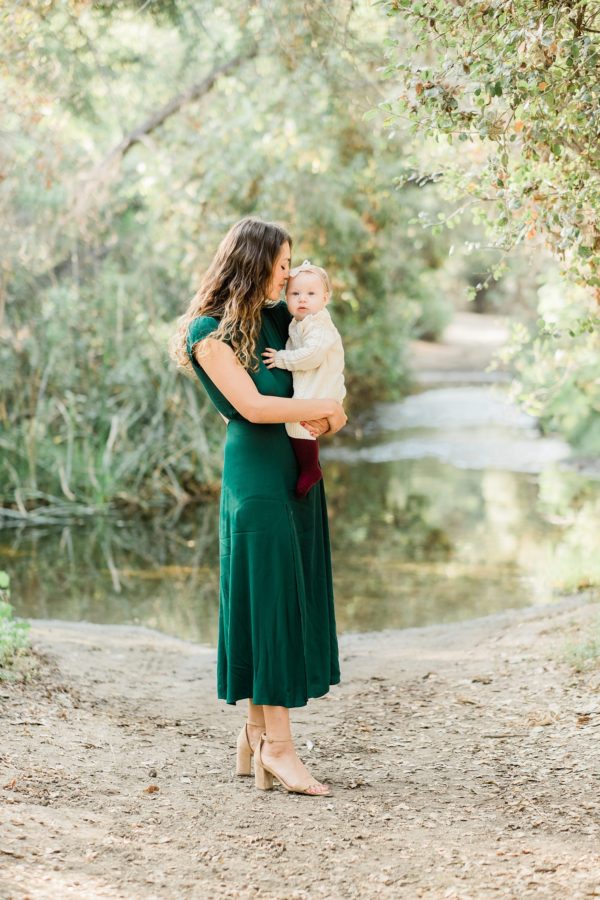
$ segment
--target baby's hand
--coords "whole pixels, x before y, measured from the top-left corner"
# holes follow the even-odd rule
[[[277,351],[272,348],[268,348],[262,354],[264,363],[268,369],[275,367],[275,358]]]

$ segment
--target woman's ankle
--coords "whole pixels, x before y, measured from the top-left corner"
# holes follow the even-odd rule
[[[265,726],[258,723],[251,722],[253,723],[246,722],[246,731],[254,740],[258,740],[258,739],[265,730]]]
[[[267,740],[263,742],[263,749],[266,749],[267,755],[274,758],[282,758],[288,756],[297,756],[296,751],[292,740],[286,741],[271,741]]]

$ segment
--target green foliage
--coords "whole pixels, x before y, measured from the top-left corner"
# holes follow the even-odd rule
[[[597,535],[600,518],[600,497],[596,484],[575,472],[548,469],[540,476],[540,489],[538,506],[543,516],[553,523],[561,523],[562,535],[548,556],[545,568],[545,575],[551,585],[565,592],[571,592],[600,587],[600,561],[597,551]]]
[[[591,0],[575,0],[569,3],[540,3],[536,0],[519,0],[510,4],[469,0],[458,5],[439,0],[388,0],[383,4],[390,16],[399,16],[405,33],[390,42],[389,77],[401,77],[401,95],[386,105],[390,120],[405,117],[419,133],[438,139],[443,135],[458,147],[451,166],[460,173],[460,186],[470,198],[470,206],[482,222],[493,227],[505,247],[539,236],[579,280],[596,288],[600,286],[600,232],[597,213],[600,202],[599,146],[600,114],[600,45],[599,36],[600,6]]]
[[[429,189],[411,185],[398,194],[391,188],[401,146],[381,128],[364,127],[363,112],[374,104],[377,55],[386,22],[362,3],[348,17],[345,4],[273,4],[151,3],[96,4],[79,7],[62,0],[52,4],[34,2],[2,14],[0,37],[6,84],[5,178],[0,203],[0,232],[5,253],[6,317],[0,336],[0,361],[7,376],[0,406],[3,501],[24,512],[44,504],[76,506],[81,513],[105,509],[116,502],[148,508],[184,502],[217,477],[223,428],[196,382],[186,381],[166,360],[166,341],[223,234],[234,220],[251,213],[285,222],[295,236],[295,259],[309,257],[329,268],[334,284],[333,313],[345,339],[350,399],[355,406],[400,392],[405,384],[404,346],[415,329],[436,333],[444,319],[442,297],[428,287],[427,275],[443,268],[444,252],[431,253],[431,241],[414,240],[411,222]]]
[[[29,630],[29,623],[14,618],[12,607],[10,603],[10,580],[7,573],[0,570],[0,680],[7,677],[7,672],[16,655],[27,647],[29,642],[28,634]]]
[[[598,378],[598,361],[600,357],[600,337],[599,322],[595,307],[584,289],[558,279],[555,283],[545,285],[539,292],[538,320],[536,330],[529,329],[523,324],[514,325],[511,343],[501,355],[505,362],[509,362],[515,375],[512,387],[513,396],[533,414],[538,416],[544,431],[558,431],[585,453],[595,453],[600,447],[600,382]]]
[[[469,211],[476,225],[504,252],[522,244],[539,254],[542,247],[556,258],[568,283],[548,284],[541,293],[538,331],[523,324],[516,326],[512,348],[505,354],[517,373],[515,394],[540,418],[545,429],[557,429],[585,452],[600,450],[600,390],[597,378],[600,277],[600,141],[600,5],[589,0],[560,3],[519,0],[510,4],[472,0],[455,4],[439,0],[387,0],[382,4],[398,29],[388,43],[390,61],[385,75],[401,82],[399,92],[383,105],[390,127],[408,120],[419,155],[399,163],[402,183],[433,177],[461,202],[456,215]],[[548,307],[548,292],[554,293],[555,301]]]
[[[186,490],[197,494],[199,483],[211,483],[218,471],[217,446],[222,433],[206,425],[208,402],[192,381],[179,377],[167,358],[166,341],[171,329],[155,317],[151,302],[132,305],[127,300],[127,283],[132,292],[137,289],[125,272],[119,279],[106,267],[96,282],[85,287],[77,294],[60,286],[48,291],[48,319],[38,322],[29,339],[25,339],[14,374],[10,412],[13,425],[0,439],[4,450],[4,464],[14,486],[21,491],[18,501],[34,506],[69,502],[87,506],[89,512],[109,507],[110,502],[146,508],[180,500]],[[0,352],[7,364],[15,358],[10,347],[4,346]],[[96,306],[94,292],[104,289],[107,302]],[[81,308],[96,308],[96,314],[81,321]]]

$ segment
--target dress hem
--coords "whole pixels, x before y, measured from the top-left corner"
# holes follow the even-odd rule
[[[302,707],[307,705],[309,699],[317,699],[323,697],[329,692],[329,688],[322,691],[310,693],[300,702],[289,703],[284,703],[276,701],[257,698],[252,701],[256,705],[282,706],[289,709]],[[217,696],[219,700],[224,700],[229,705],[235,705],[239,701],[252,698],[246,692],[232,699],[228,699],[226,695],[218,694]],[[341,677],[338,680],[330,682],[329,687],[337,685],[341,683]]]

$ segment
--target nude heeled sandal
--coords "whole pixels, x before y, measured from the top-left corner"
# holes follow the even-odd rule
[[[253,754],[253,750],[249,738],[247,730],[247,725],[253,725],[257,727],[264,728],[264,723],[247,722],[244,725],[237,738],[236,769],[236,774],[240,776],[251,776],[251,763]]]
[[[297,793],[317,797],[330,797],[332,796],[328,788],[327,792],[316,793],[310,789],[318,784],[313,782],[302,786],[297,785],[295,786],[289,784],[274,770],[265,765],[261,757],[261,747],[265,741],[270,743],[279,742],[288,742],[292,743],[292,739],[276,739],[268,738],[264,732],[261,736],[254,752],[255,786],[261,790],[272,790],[274,777],[289,792]]]

